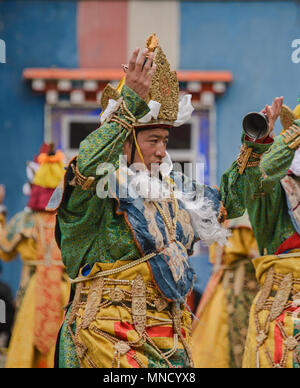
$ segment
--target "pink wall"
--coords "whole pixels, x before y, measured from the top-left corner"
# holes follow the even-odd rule
[[[127,10],[128,5],[127,1],[100,1],[102,2],[88,1],[78,2],[77,15],[77,30],[78,50],[79,66],[83,68],[120,68],[122,63],[127,63],[127,23],[128,19]]]

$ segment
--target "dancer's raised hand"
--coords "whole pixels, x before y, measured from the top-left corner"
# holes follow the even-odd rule
[[[265,107],[262,111],[268,118],[269,122],[269,128],[268,133],[267,135],[272,137],[274,136],[273,132],[275,124],[276,121],[280,114],[283,102],[283,97],[276,97],[273,102],[271,106],[267,105]]]
[[[152,63],[153,61],[153,52],[148,53],[148,49],[144,49],[140,55],[138,55],[140,50],[137,47],[134,51],[130,59],[128,67],[126,74],[126,79],[125,84],[138,94],[142,99],[146,99],[148,95],[151,84],[152,78],[156,69],[156,65]]]

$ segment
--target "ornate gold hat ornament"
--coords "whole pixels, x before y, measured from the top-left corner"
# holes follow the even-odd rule
[[[150,112],[140,119],[134,126],[136,129],[141,128],[167,126],[180,126],[189,120],[194,109],[191,103],[191,95],[184,95],[179,102],[179,84],[176,71],[170,71],[170,65],[162,49],[158,44],[158,39],[155,33],[147,39],[146,44],[148,50],[154,52],[154,56],[153,61],[156,65],[156,70],[153,77],[147,102],[150,110]],[[105,88],[102,95],[101,102],[102,111],[101,122],[104,122],[111,114],[116,109],[122,88],[125,83],[125,76],[121,81],[115,90],[109,83]],[[123,66],[123,67],[126,72],[126,66]]]

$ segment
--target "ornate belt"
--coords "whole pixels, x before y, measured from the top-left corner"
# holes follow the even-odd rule
[[[299,290],[300,284],[300,279],[294,278],[292,273],[285,274],[281,274],[274,271],[272,266],[268,271],[266,278],[261,290],[255,306],[255,316],[257,351],[257,367],[259,367],[259,349],[265,344],[265,353],[271,367],[278,368],[284,368],[286,364],[289,352],[295,351],[300,342],[300,333],[293,336],[288,336],[283,325],[278,318],[285,310],[287,315],[292,316],[295,314],[293,307],[300,306],[300,294]],[[268,337],[270,329],[270,323],[275,321],[277,320],[275,324],[279,329],[283,338],[284,349],[282,358],[279,364],[275,364],[270,351],[265,343]],[[266,310],[270,312],[262,325],[259,321],[259,313]]]
[[[88,277],[82,276],[78,277],[74,279],[69,278],[69,280],[71,284],[84,282],[92,280],[99,278],[104,278],[104,277],[119,273],[128,269],[136,266],[140,264],[149,260],[157,254],[158,253],[151,253],[139,259],[134,260],[129,263],[117,268],[109,270],[99,272],[93,276]]]
[[[88,348],[79,340],[78,335],[81,330],[88,329],[105,338],[114,345],[115,353],[112,360],[112,366],[120,366],[120,357],[124,355],[132,349],[138,348],[147,342],[154,347],[170,368],[172,365],[168,359],[178,350],[178,340],[180,339],[186,351],[192,366],[192,357],[191,352],[183,336],[181,329],[181,322],[182,308],[174,303],[170,303],[158,293],[153,283],[149,282],[145,283],[141,274],[138,274],[134,280],[113,279],[101,277],[85,278],[86,283],[82,281],[78,282],[71,310],[67,320],[67,326],[74,342],[79,360],[82,365],[83,359],[91,366],[97,367],[89,357]],[[139,337],[139,340],[133,343],[121,340],[99,329],[91,322],[102,319],[115,321],[121,319],[116,316],[112,317],[96,315],[103,309],[116,304],[123,307],[130,313],[133,326]],[[151,337],[147,334],[146,327],[152,326],[163,325],[173,326],[174,334],[174,344],[173,349],[165,352],[158,348]],[[83,312],[81,321],[76,328],[76,332],[74,333],[71,326],[75,321],[81,308]],[[160,312],[166,312],[167,316],[163,317],[155,314],[148,316],[148,309]],[[136,356],[136,360],[140,367],[145,367],[141,361]],[[157,320],[157,323],[147,323],[148,317],[153,320]]]

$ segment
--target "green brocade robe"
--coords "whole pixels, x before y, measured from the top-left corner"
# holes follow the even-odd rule
[[[235,161],[231,166],[223,175],[221,181],[221,193],[223,202],[228,214],[227,219],[235,218],[243,215],[244,211],[247,209],[254,233],[257,240],[259,251],[261,255],[268,254],[274,254],[282,243],[287,239],[291,237],[295,232],[289,213],[284,190],[281,185],[280,180],[286,176],[294,156],[295,150],[289,148],[288,144],[284,144],[284,138],[281,134],[275,138],[273,143],[266,144],[262,144],[245,141],[245,135],[243,135],[242,140],[247,146],[252,148],[255,153],[262,154],[260,165],[255,167],[249,167],[244,170],[243,174],[239,174],[237,162]],[[294,123],[300,126],[300,120]],[[254,160],[250,157],[249,162]]]
[[[88,263],[92,267],[94,263],[99,262],[112,263],[118,260],[128,260],[142,257],[134,241],[130,230],[123,217],[115,214],[115,202],[110,198],[99,199],[95,192],[88,190],[84,191],[79,185],[70,190],[69,194],[63,197],[63,201],[57,211],[57,217],[60,234],[60,246],[63,260],[69,277],[73,279],[77,277],[81,268]],[[117,169],[119,165],[119,155],[123,154],[123,146],[127,133],[125,128],[114,122],[105,123],[91,133],[85,140],[81,142],[77,162],[79,171],[86,177],[93,176],[98,181],[101,177],[96,174],[97,168],[102,162],[110,163]],[[66,325],[68,313],[62,326],[59,342],[58,364],[59,368],[80,368],[73,341]],[[121,94],[129,110],[137,119],[142,117],[149,112],[148,105],[129,88],[125,84]],[[75,333],[75,324],[72,325]]]
[[[117,260],[128,260],[142,257],[134,241],[130,230],[123,217],[115,214],[115,202],[110,198],[99,199],[95,192],[89,190],[85,191],[78,185],[72,191],[68,199],[63,201],[58,211],[58,221],[61,234],[61,248],[63,260],[70,278],[78,276],[79,270],[86,264],[92,266],[97,262],[113,263]],[[96,178],[96,183],[101,177],[96,175],[97,167],[103,162],[111,163],[116,170],[119,165],[119,155],[123,154],[123,146],[127,133],[126,129],[114,122],[106,123],[93,132],[81,143],[77,160],[79,171],[86,177],[92,176]],[[142,117],[149,112],[148,105],[129,88],[124,86],[121,94],[128,108],[137,119]]]
[[[223,174],[220,187],[222,200],[228,214],[227,219],[241,217],[247,208],[260,253],[273,254],[283,242],[295,233],[287,208],[285,193],[279,181],[287,174],[295,152],[285,144],[281,135],[276,137],[273,143],[261,144],[245,141],[243,136],[243,143],[252,148],[255,153],[263,154],[260,166],[247,168],[239,175],[237,161],[233,162],[232,166]],[[114,207],[114,201],[110,198],[99,199],[91,190],[83,191],[78,185],[72,191],[68,198],[62,204],[58,210],[58,221],[61,234],[61,247],[63,260],[70,278],[78,276],[79,270],[86,264],[92,265],[98,261],[112,263],[117,260],[127,260],[139,258],[141,255],[136,246],[130,230],[123,217],[115,214]],[[96,178],[96,182],[101,178],[95,174],[100,163],[109,162],[117,169],[119,165],[119,157],[123,152],[123,145],[128,131],[115,122],[106,123],[89,135],[81,144],[77,160],[79,171],[85,176],[92,176]],[[144,116],[149,110],[148,105],[130,89],[124,85],[122,95],[127,106],[137,119]]]

